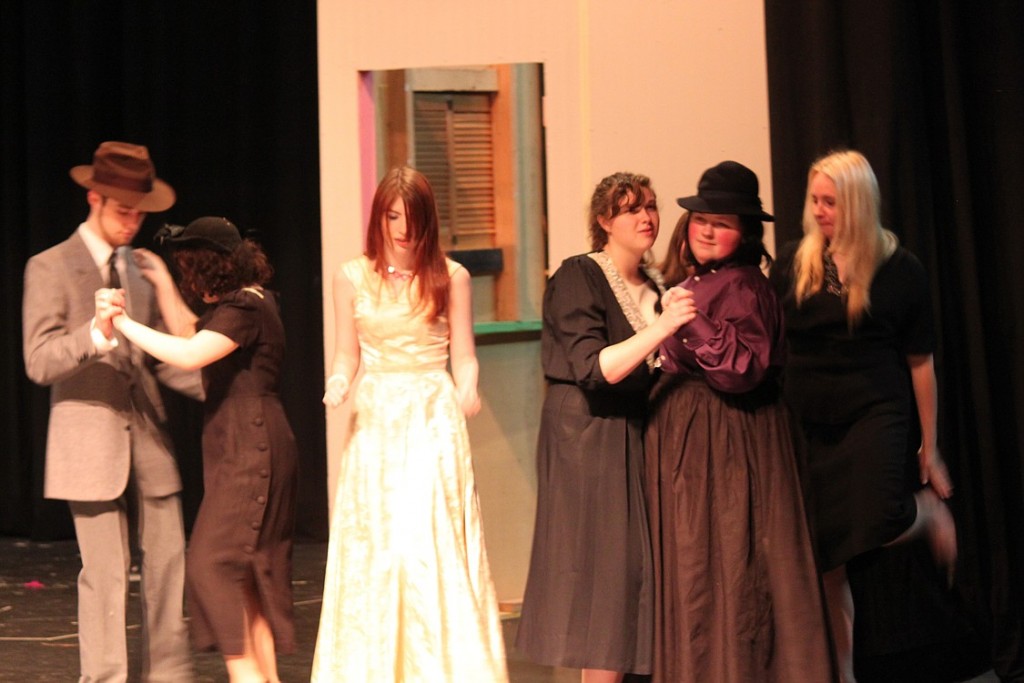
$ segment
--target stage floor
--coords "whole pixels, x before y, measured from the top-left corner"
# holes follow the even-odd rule
[[[80,564],[75,541],[41,543],[0,536],[0,680],[21,683],[67,682],[76,680],[79,674],[76,612],[76,581]],[[308,682],[319,617],[327,543],[298,542],[295,547],[293,573],[296,631],[299,648],[297,654],[279,657],[279,670],[282,681],[296,683]],[[543,667],[524,661],[512,648],[517,620],[514,615],[506,615],[503,622],[511,683],[577,683],[580,678],[579,670]],[[202,683],[220,683],[228,680],[224,665],[217,653],[195,653],[194,658],[198,681]],[[128,639],[131,663],[138,667],[139,625],[138,581],[133,579],[130,590]],[[997,683],[998,679],[990,672],[965,683]],[[136,670],[130,681],[140,680]]]
[[[76,680],[79,673],[76,610],[76,583],[80,562],[75,541],[41,543],[0,536],[0,680],[22,683],[66,682]],[[300,543],[295,546],[293,569],[296,637],[300,648],[295,655],[278,657],[280,678],[287,683],[301,683],[309,678],[320,608],[327,543]],[[503,619],[511,680],[515,683],[577,683],[579,671],[536,666],[517,658],[511,645],[517,619],[512,617]],[[202,683],[220,683],[228,680],[223,662],[217,653],[195,653],[194,657],[198,681]],[[133,579],[130,590],[128,642],[131,664],[138,666],[139,628],[138,581]],[[130,680],[140,680],[136,670]]]

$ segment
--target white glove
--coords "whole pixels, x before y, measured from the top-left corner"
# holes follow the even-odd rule
[[[323,403],[330,408],[337,408],[345,399],[351,384],[344,374],[333,374],[325,381],[325,393],[323,399]]]

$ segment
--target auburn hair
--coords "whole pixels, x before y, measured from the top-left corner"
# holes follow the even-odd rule
[[[672,233],[664,259],[659,265],[659,269],[662,273],[666,287],[672,287],[684,281],[691,274],[693,267],[683,257],[683,251],[687,246],[687,233],[690,213],[685,209],[677,221]]]
[[[428,180],[422,173],[407,165],[388,170],[379,183],[373,198],[368,227],[365,254],[374,264],[374,269],[383,280],[387,275],[386,248],[389,238],[386,232],[388,210],[396,199],[401,199],[405,207],[407,236],[413,256],[412,262],[414,310],[425,311],[431,322],[447,312],[450,279],[445,256],[440,246],[439,221],[434,193]]]

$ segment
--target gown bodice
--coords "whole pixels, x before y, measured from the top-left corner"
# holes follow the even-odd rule
[[[355,288],[354,317],[360,345],[361,361],[366,372],[396,372],[444,370],[448,360],[449,329],[447,317],[442,315],[432,322],[427,321],[425,311],[415,311],[410,294],[416,285],[416,280],[404,282],[401,287],[394,287],[373,270],[372,263],[366,256],[346,263],[342,269]],[[449,274],[460,266],[449,259],[448,264]]]

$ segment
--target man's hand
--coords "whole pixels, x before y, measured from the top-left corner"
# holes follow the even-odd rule
[[[114,318],[124,314],[125,306],[125,295],[123,289],[116,289],[104,288],[96,291],[95,298],[96,310],[95,314],[96,326],[105,337],[109,339],[113,338],[114,324]]]

